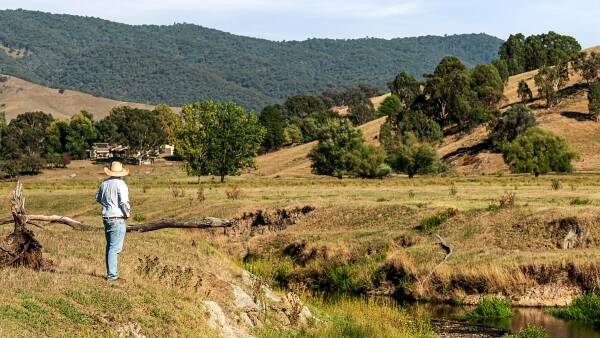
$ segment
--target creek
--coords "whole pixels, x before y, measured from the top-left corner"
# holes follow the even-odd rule
[[[513,317],[499,320],[485,320],[474,323],[464,322],[464,326],[471,326],[470,330],[477,330],[477,326],[481,326],[481,333],[487,333],[486,327],[512,331],[516,332],[528,325],[535,325],[543,327],[551,338],[600,338],[600,331],[589,325],[567,321],[557,318],[548,313],[546,308],[524,307],[513,307]],[[410,312],[414,312],[427,314],[442,328],[445,321],[454,325],[457,323],[456,315],[473,309],[473,306],[461,306],[441,304],[414,304],[407,307]],[[491,338],[496,335],[490,334]]]

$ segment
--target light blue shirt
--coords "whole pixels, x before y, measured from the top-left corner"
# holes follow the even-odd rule
[[[128,193],[128,188],[125,182],[120,178],[114,177],[110,177],[101,182],[101,183],[96,194],[96,201],[102,205],[102,217],[120,217],[129,218],[130,214],[130,203]]]

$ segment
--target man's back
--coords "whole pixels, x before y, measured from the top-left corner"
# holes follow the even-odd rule
[[[128,188],[125,182],[121,178],[110,177],[102,182],[96,194],[96,201],[102,205],[102,217],[120,217],[127,218],[129,215],[130,209],[128,193]]]

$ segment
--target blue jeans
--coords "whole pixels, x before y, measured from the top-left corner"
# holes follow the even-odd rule
[[[107,278],[118,278],[118,254],[122,251],[126,229],[125,219],[109,219],[103,218],[106,242],[106,251],[105,258],[106,262]]]

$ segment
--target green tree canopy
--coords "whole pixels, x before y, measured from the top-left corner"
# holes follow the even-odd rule
[[[265,130],[260,124],[255,113],[246,114],[242,108],[233,103],[221,103],[213,101],[202,101],[192,104],[185,105],[182,109],[184,125],[177,134],[177,148],[186,164],[188,174],[197,176],[206,175],[217,175],[223,183],[226,175],[238,175],[242,169],[254,166],[254,159],[264,138]]]
[[[590,84],[588,95],[589,111],[592,116],[594,120],[598,121],[598,118],[600,114],[600,81],[595,81]]]
[[[400,99],[397,95],[391,95],[386,97],[381,104],[378,109],[379,114],[383,116],[388,116],[388,117],[399,114],[402,109],[402,103]]]
[[[260,114],[259,121],[266,131],[262,146],[267,151],[275,150],[281,148],[286,143],[285,136],[285,122],[281,113],[278,105],[272,105],[264,108]]]
[[[497,69],[493,65],[487,64],[481,64],[474,68],[471,75],[472,81],[471,85],[478,97],[480,102],[484,104],[486,108],[490,109],[495,108],[503,96],[504,84]]]
[[[503,82],[506,83],[508,80],[510,76],[507,63],[506,60],[496,59],[491,62],[492,65],[497,69],[500,76]]]
[[[363,145],[362,135],[359,129],[355,128],[348,120],[342,119],[328,119],[324,125],[318,137],[319,143],[309,154],[312,164],[312,169],[316,174],[340,177],[353,174],[360,157],[360,151]]]
[[[85,158],[87,151],[92,143],[97,137],[97,131],[95,127],[92,115],[85,111],[82,112],[72,117],[67,129],[66,138],[65,150],[71,154],[74,158],[79,159]]]
[[[584,51],[577,56],[573,62],[574,69],[580,72],[583,78],[584,78],[588,85],[599,78],[600,68],[600,53],[592,52],[589,54]]]
[[[162,128],[161,121],[156,113],[148,110],[124,106],[122,107],[115,107],[105,119],[109,121],[102,126],[109,129],[113,128],[109,124],[113,124],[117,131],[115,141],[129,147],[130,153],[134,154],[138,153],[144,155],[151,151],[157,149],[166,142],[166,135]]]
[[[161,128],[165,135],[165,142],[171,145],[175,144],[176,138],[176,134],[177,130],[181,127],[182,122],[180,116],[171,109],[172,108],[165,104],[159,104],[154,108],[153,112],[157,117],[160,123]]]
[[[286,118],[290,118],[295,117],[304,118],[313,113],[323,112],[327,110],[326,106],[322,99],[316,96],[292,96],[287,99],[284,104],[284,114]]]
[[[536,35],[532,35],[526,38],[523,34],[510,35],[506,42],[502,44],[499,50],[499,54],[501,59],[506,61],[511,75],[513,75],[537,69],[543,66],[553,66],[567,62],[576,57],[582,48],[575,38],[565,35],[561,35],[551,31],[545,34]]]
[[[386,148],[388,154],[387,163],[397,172],[408,174],[409,178],[413,178],[417,174],[423,174],[434,173],[440,171],[442,167],[435,150],[430,144],[419,142],[413,133],[408,133],[391,140],[387,143]]]
[[[539,93],[546,101],[546,107],[549,108],[555,105],[559,100],[558,91],[564,87],[569,78],[569,67],[568,63],[561,63],[554,66],[542,66],[534,78]]]
[[[405,106],[410,106],[416,97],[421,94],[421,83],[415,79],[412,75],[405,72],[400,72],[395,78],[392,82],[388,83],[388,86],[392,94],[396,95]]]
[[[384,145],[390,142],[395,142],[395,139],[401,137],[408,133],[412,133],[420,142],[431,143],[436,143],[441,141],[443,137],[443,132],[439,124],[420,111],[406,108],[402,108],[401,112],[395,115],[389,116],[385,123],[380,128],[380,140]]]
[[[46,148],[47,134],[47,130],[54,120],[51,115],[39,111],[37,112],[29,112],[18,115],[15,119],[11,120],[6,129],[6,134],[4,146],[8,158],[17,159],[23,155],[31,157],[40,157],[44,155]]]
[[[571,151],[565,139],[539,128],[531,128],[508,144],[503,147],[503,157],[505,161],[510,167],[512,172],[517,173],[532,173],[536,176],[550,172],[572,172],[573,168],[571,161],[578,157],[577,153]]]
[[[503,114],[491,122],[489,126],[490,132],[489,136],[496,146],[501,147],[506,143],[513,141],[518,136],[525,132],[536,124],[536,120],[531,110],[525,105],[518,104],[510,108]]]
[[[349,108],[350,115],[349,116],[350,119],[355,126],[359,126],[377,118],[379,116],[371,100],[367,98],[355,102],[350,105]]]
[[[517,93],[519,98],[522,102],[526,102],[532,100],[533,98],[533,94],[529,86],[525,80],[520,80],[518,84]]]

